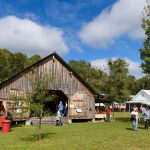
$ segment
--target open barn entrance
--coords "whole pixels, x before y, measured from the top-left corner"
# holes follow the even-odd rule
[[[0,116],[4,116],[5,114],[5,109],[2,101],[0,101]]]
[[[50,115],[56,115],[58,108],[59,103],[61,100],[65,109],[65,103],[67,102],[68,105],[68,97],[62,92],[64,91],[58,90],[51,90],[50,89],[49,94],[54,94],[57,96],[51,101],[49,101],[45,103],[45,107],[44,108],[46,111],[50,113]]]

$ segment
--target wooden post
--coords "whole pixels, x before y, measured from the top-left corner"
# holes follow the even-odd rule
[[[114,117],[114,102],[112,101],[113,113],[113,119]]]

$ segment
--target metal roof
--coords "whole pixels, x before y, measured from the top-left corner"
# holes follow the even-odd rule
[[[79,74],[74,71],[59,55],[55,52],[42,59],[38,61],[30,66],[29,66],[18,73],[14,75],[8,79],[4,81],[1,83],[0,84],[0,89],[4,86],[2,85],[9,84],[10,80],[11,80],[23,73],[24,73],[28,70],[32,69],[32,68],[37,66],[39,64],[45,60],[52,58],[53,56],[63,64],[68,70],[72,72],[77,79],[86,87],[87,87],[87,89],[91,92],[92,92],[93,95],[98,95],[98,93],[86,82],[85,82],[83,78],[82,79],[80,75],[79,77]]]
[[[129,103],[139,103],[143,104],[150,105],[150,90],[143,90],[139,91],[139,93],[136,93],[138,94],[134,96],[131,100],[132,101],[126,102]]]

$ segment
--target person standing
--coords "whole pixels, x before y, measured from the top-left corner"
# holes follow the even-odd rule
[[[145,116],[146,118],[145,112],[146,110],[144,106],[141,107],[142,119],[142,123],[146,124],[145,123],[146,119]]]
[[[110,122],[110,115],[111,111],[109,105],[108,108],[107,106],[105,110],[106,116],[106,122]]]
[[[138,109],[135,107],[131,113],[131,118],[133,130],[137,131],[138,125]]]
[[[97,109],[96,107],[95,114],[100,114],[100,112],[98,108]]]
[[[145,123],[145,129],[147,129],[148,131],[149,125],[150,114],[150,110],[147,108],[146,107],[145,114],[145,119],[144,117],[145,121],[144,119]]]
[[[63,113],[63,109],[64,107],[62,101],[61,100],[58,106],[58,110],[60,111],[61,117]]]
[[[67,101],[65,101],[65,105],[64,112],[64,117],[67,117],[68,111],[68,105]]]

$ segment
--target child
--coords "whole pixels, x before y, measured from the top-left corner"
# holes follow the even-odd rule
[[[58,126],[63,125],[61,121],[61,115],[60,110],[57,111],[56,122],[56,126]]]

